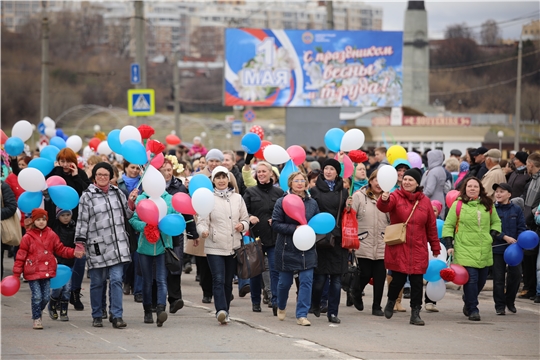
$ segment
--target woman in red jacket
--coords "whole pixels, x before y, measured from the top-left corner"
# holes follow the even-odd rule
[[[424,195],[419,185],[422,177],[421,171],[415,167],[406,171],[403,177],[401,188],[391,193],[383,192],[377,203],[377,207],[380,211],[390,213],[391,224],[405,223],[412,213],[406,229],[406,243],[386,246],[384,259],[386,268],[392,270],[393,280],[389,285],[388,296],[388,301],[384,310],[385,317],[389,319],[393,316],[393,309],[397,298],[406,281],[408,275],[411,283],[411,310],[410,324],[424,326],[424,321],[418,316],[422,305],[423,289],[423,274],[427,271],[429,257],[427,245],[429,241],[434,256],[439,255],[441,249],[436,226],[436,221],[429,198]]]

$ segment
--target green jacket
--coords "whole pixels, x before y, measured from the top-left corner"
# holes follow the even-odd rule
[[[495,230],[501,233],[501,222],[499,217],[495,208],[493,207],[491,213],[485,209],[484,205],[480,204],[478,200],[474,200],[467,203],[463,202],[459,217],[459,222],[456,234],[455,231],[458,218],[456,212],[458,201],[455,201],[449,211],[443,227],[442,237],[454,237],[454,263],[467,267],[480,268],[484,268],[493,265],[492,245],[493,241],[490,231]]]

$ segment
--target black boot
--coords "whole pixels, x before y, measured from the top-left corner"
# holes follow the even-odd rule
[[[162,327],[163,323],[167,320],[168,316],[166,312],[165,311],[165,305],[159,304],[158,304],[156,308],[157,318],[156,322],[158,327]]]
[[[59,300],[52,297],[50,297],[50,300],[48,306],[48,311],[49,315],[52,320],[56,320],[58,319],[58,315],[57,311],[60,307],[60,303]]]
[[[80,311],[84,310],[84,306],[80,300],[80,298],[82,295],[80,293],[81,289],[77,289],[72,291],[71,290],[70,303],[74,306],[75,310]]]
[[[143,305],[144,311],[144,323],[151,324],[155,321],[153,321],[153,316],[151,308],[151,305]]]
[[[393,315],[393,311],[396,300],[392,300],[388,299],[387,303],[384,310],[384,314],[387,319],[390,319]]]
[[[411,324],[415,325],[424,326],[425,324],[425,322],[421,319],[419,315],[421,308],[421,306],[416,306],[411,309],[410,325]]]
[[[60,321],[69,321],[68,314],[68,308],[69,302],[67,301],[61,301],[60,304]]]

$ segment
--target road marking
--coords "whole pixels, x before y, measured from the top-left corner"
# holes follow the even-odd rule
[[[327,357],[331,357],[341,359],[355,359],[355,357],[338,351],[327,347],[322,346],[316,343],[306,340],[295,340],[294,345],[298,346],[307,350],[316,352],[321,354],[321,356]]]
[[[137,357],[143,360],[147,360],[146,359],[138,355],[137,356]]]
[[[70,325],[76,328],[80,328],[79,327],[71,323],[70,324]]]
[[[84,330],[86,333],[94,336],[95,334],[92,333],[86,330]]]
[[[126,351],[128,350],[119,346],[117,347],[120,348],[122,350]]]
[[[100,339],[110,344],[110,342],[109,341],[105,339],[100,337]]]

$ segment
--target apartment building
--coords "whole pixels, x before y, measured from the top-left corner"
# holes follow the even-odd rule
[[[83,2],[76,1],[55,1],[51,0],[39,1],[13,1],[3,0],[0,2],[1,18],[2,24],[10,31],[15,32],[20,31],[24,25],[26,25],[32,17],[41,15],[43,10],[43,4],[45,5],[48,12],[69,11],[79,11]]]

